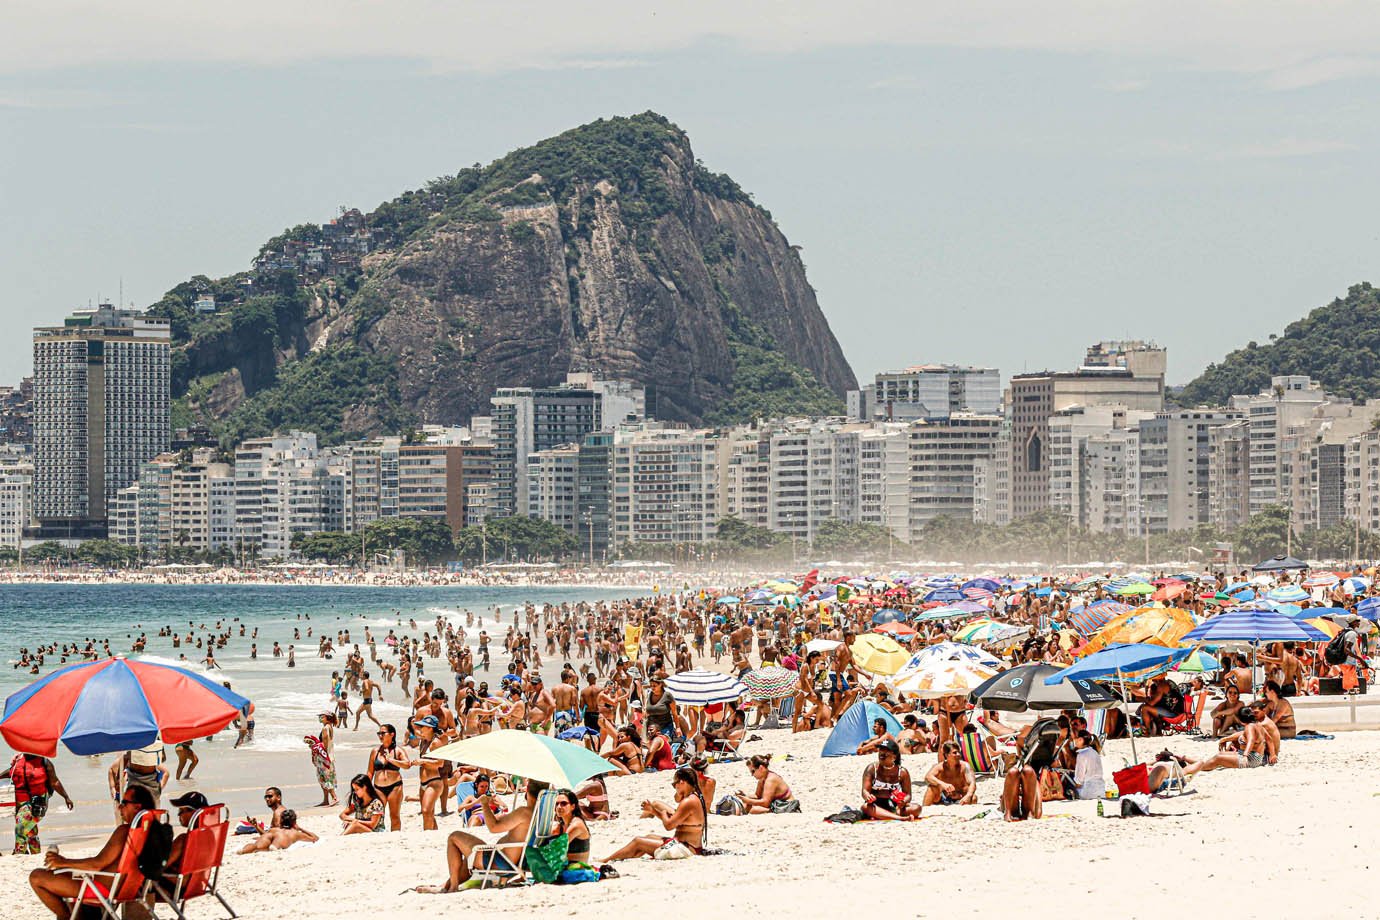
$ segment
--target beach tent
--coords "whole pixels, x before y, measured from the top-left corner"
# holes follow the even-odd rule
[[[887,710],[870,700],[862,700],[853,704],[840,717],[821,750],[821,757],[851,756],[855,754],[858,746],[872,736],[872,722],[880,717],[886,721],[888,730],[894,736],[903,730],[900,722]]]

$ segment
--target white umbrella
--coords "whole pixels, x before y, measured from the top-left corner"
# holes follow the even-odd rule
[[[935,662],[919,668],[898,673],[891,681],[898,692],[908,693],[925,698],[933,698],[963,695],[987,682],[999,672],[995,669],[973,661],[946,661]]]
[[[817,651],[822,653],[832,651],[840,646],[842,642],[838,640],[819,638],[811,640],[805,644],[804,648],[807,655],[811,652]]]
[[[735,677],[701,668],[675,674],[667,678],[665,685],[677,704],[688,706],[705,706],[737,700],[748,692],[747,687]]]
[[[1004,666],[994,655],[976,646],[953,642],[940,642],[917,651],[906,665],[904,671],[911,671],[935,663],[952,660],[981,664],[993,668],[999,668]]]

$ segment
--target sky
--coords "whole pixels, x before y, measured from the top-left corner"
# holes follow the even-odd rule
[[[240,0],[237,4],[7,0],[0,65],[0,384],[30,373],[30,330],[104,298],[145,307],[186,277],[242,271],[265,239],[293,224],[330,220],[342,205],[367,210],[405,190],[599,117],[656,110],[687,130],[698,158],[739,181],[799,247],[824,312],[859,378],[919,363],[978,363],[1010,373],[1075,367],[1086,345],[1104,338],[1150,338],[1169,349],[1169,382],[1184,383],[1231,349],[1268,336],[1375,274],[1380,188],[1374,169],[1380,144],[1380,14],[1366,3],[1332,2],[902,2],[533,2]]]

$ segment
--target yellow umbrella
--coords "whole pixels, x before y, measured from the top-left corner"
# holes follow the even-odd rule
[[[996,675],[998,671],[978,662],[970,660],[942,660],[898,674],[892,682],[896,690],[924,698],[936,698],[950,696],[963,696]]]
[[[1330,638],[1334,637],[1342,631],[1342,627],[1333,621],[1324,617],[1317,617],[1303,621],[1323,632]]]
[[[1175,607],[1143,606],[1118,615],[1107,622],[1080,651],[1079,655],[1088,655],[1115,644],[1124,643],[1144,643],[1158,645],[1168,648],[1178,647],[1180,640],[1197,625],[1191,612]]]
[[[881,675],[893,675],[902,669],[910,659],[910,653],[898,643],[888,637],[874,633],[867,633],[859,636],[850,647],[855,665],[862,670]]]

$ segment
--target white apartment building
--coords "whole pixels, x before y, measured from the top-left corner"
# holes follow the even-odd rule
[[[1137,427],[1110,430],[1090,436],[1084,443],[1084,472],[1085,496],[1083,509],[1084,526],[1091,531],[1137,536],[1142,534],[1142,502],[1139,490],[1141,481],[1140,464],[1140,436]]]
[[[572,444],[531,453],[528,457],[528,507],[525,512],[528,516],[549,521],[564,529],[573,536],[577,534],[578,512],[579,446]]]
[[[910,479],[909,502],[909,542],[917,542],[925,525],[936,518],[949,517],[965,521],[973,521],[975,466],[994,458],[1003,423],[1002,416],[959,413],[943,420],[913,422],[908,431],[908,460]]]
[[[719,518],[733,517],[753,526],[764,527],[769,526],[770,492],[770,463],[768,458],[769,440],[764,440],[757,429],[739,428],[729,432],[719,440],[719,452],[718,461],[721,478]]]
[[[33,511],[33,487],[32,466],[25,470],[13,466],[0,469],[0,547],[19,549],[22,543],[23,531],[31,522]]]
[[[901,371],[877,373],[872,384],[849,393],[849,418],[863,421],[880,420],[902,422],[924,419],[946,418],[955,413],[996,414],[1001,411],[1000,372],[994,368],[947,365],[917,365]]]
[[[1146,523],[1151,533],[1186,530],[1211,521],[1211,430],[1239,421],[1241,412],[1228,410],[1186,409],[1160,412],[1139,423],[1141,454],[1141,495]]]
[[[615,432],[611,452],[610,509],[612,546],[620,547],[630,542],[696,543],[709,541],[715,536],[720,505],[718,447],[712,431],[645,428]]]
[[[767,460],[769,465],[768,528],[810,542],[823,522],[839,517],[839,497],[836,493],[835,424],[827,421],[801,421],[765,434],[768,443]]]
[[[236,536],[242,550],[255,547],[260,559],[291,558],[293,534],[345,529],[350,520],[345,518],[345,508],[352,505],[351,466],[346,455],[319,452],[314,433],[296,431],[244,441],[235,452]]]
[[[1089,438],[1109,431],[1131,427],[1154,416],[1153,412],[1131,408],[1125,405],[1104,404],[1086,406],[1078,405],[1055,411],[1049,418],[1049,438],[1047,456],[1050,508],[1071,516],[1077,526],[1087,526],[1085,497],[1088,486],[1085,480],[1086,461],[1085,446]]]
[[[1242,413],[1249,426],[1250,450],[1248,512],[1254,516],[1268,506],[1285,504],[1288,496],[1291,470],[1282,450],[1282,443],[1290,429],[1303,426],[1328,399],[1321,388],[1306,375],[1273,376],[1269,389],[1259,394],[1232,396],[1229,407]]]
[[[857,522],[886,528],[898,539],[904,541],[909,538],[910,517],[909,512],[910,490],[909,427],[901,424],[881,424],[856,432],[858,460],[857,465],[856,510],[851,519]]]

